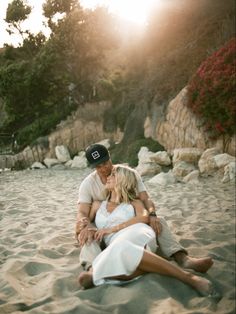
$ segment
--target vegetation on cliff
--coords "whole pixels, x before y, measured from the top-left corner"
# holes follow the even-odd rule
[[[7,118],[1,128],[0,132],[18,133],[18,141],[21,148],[32,142],[38,137],[48,134],[60,120],[64,118],[77,107],[88,101],[111,100],[113,105],[104,115],[104,130],[112,131],[119,127],[125,134],[121,146],[123,150],[117,146],[114,152],[114,159],[120,161],[132,154],[126,147],[132,147],[135,152],[137,142],[143,143],[144,138],[143,123],[147,114],[152,115],[156,107],[160,107],[163,114],[168,103],[186,85],[202,63],[211,55],[212,60],[216,57],[214,53],[230,39],[235,36],[235,0],[181,0],[163,1],[162,9],[153,10],[146,31],[137,35],[135,29],[131,28],[124,33],[120,24],[105,9],[99,8],[93,11],[83,10],[77,0],[45,0],[44,13],[52,33],[48,39],[41,33],[34,35],[28,31],[23,33],[19,25],[29,15],[29,6],[22,6],[23,0],[15,0],[8,6],[7,19],[12,31],[20,32],[24,40],[22,45],[16,48],[6,45],[0,52],[0,96],[3,100]],[[220,122],[225,131],[229,131],[221,120],[215,121]],[[55,19],[59,12],[61,18]]]
[[[188,84],[188,99],[189,97],[188,105],[192,110],[196,114],[202,119],[205,128],[211,137],[217,137],[220,135],[227,135],[231,136],[235,132],[236,94],[236,39],[232,38],[231,40],[205,60],[198,69]]]
[[[44,14],[47,19],[51,32],[50,38],[46,39],[41,33],[34,35],[29,31],[23,32],[20,27],[29,12],[29,6],[25,6],[22,0],[14,0],[8,6],[6,19],[12,31],[20,32],[24,40],[21,46],[15,48],[9,45],[5,45],[0,54],[0,96],[3,100],[7,118],[1,128],[0,132],[18,133],[18,142],[21,148],[29,144],[38,137],[47,134],[64,118],[81,103],[90,100],[94,83],[103,70],[104,55],[106,51],[114,47],[115,41],[112,20],[105,10],[99,9],[93,12],[82,10],[77,1],[73,0],[53,1],[47,0],[44,5]],[[62,16],[55,22],[55,17],[58,13]]]

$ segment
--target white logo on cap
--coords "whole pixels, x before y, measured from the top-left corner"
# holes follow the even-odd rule
[[[91,154],[94,160],[98,159],[100,156],[99,152],[97,151],[95,151],[92,153]]]

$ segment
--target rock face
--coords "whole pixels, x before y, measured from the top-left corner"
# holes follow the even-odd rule
[[[146,137],[151,137],[165,147],[166,152],[158,152],[154,153],[143,151],[139,153],[144,156],[140,158],[140,170],[147,174],[160,172],[160,167],[155,165],[166,166],[172,164],[169,156],[173,156],[173,165],[180,160],[197,165],[198,161],[201,155],[199,166],[200,172],[209,174],[216,169],[219,162],[225,164],[231,161],[226,155],[218,157],[214,160],[213,156],[224,152],[223,138],[216,141],[209,140],[204,130],[201,126],[201,122],[192,113],[186,105],[187,99],[187,88],[184,88],[169,104],[165,114],[160,111],[160,105],[146,120],[144,126],[144,133]],[[56,159],[55,147],[63,145],[67,147],[71,156],[76,155],[79,151],[83,151],[90,144],[106,139],[116,142],[120,142],[123,137],[123,133],[118,129],[111,132],[105,132],[103,126],[103,121],[104,111],[111,106],[111,102],[100,102],[98,103],[88,103],[82,106],[66,120],[61,122],[53,132],[48,137],[39,138],[36,145],[32,147],[27,147],[21,152],[15,156],[9,155],[0,156],[0,169],[9,168],[16,168],[20,169],[28,167],[36,161],[42,162],[47,158]],[[233,136],[225,148],[225,152],[233,156],[235,155],[236,138]],[[201,156],[202,152],[210,148],[219,152],[211,151],[212,157],[205,162],[205,155]],[[72,163],[84,168],[85,162],[78,159]],[[174,172],[179,172],[181,167],[177,167]],[[145,171],[143,166],[145,163]],[[65,161],[69,160],[68,157]]]
[[[217,141],[211,140],[208,138],[206,133],[201,125],[201,121],[194,115],[186,105],[187,101],[187,87],[185,87],[169,104],[167,108],[166,114],[156,118],[157,114],[154,112],[147,118],[144,124],[144,129],[145,137],[151,137],[165,147],[168,152],[172,152],[176,148],[191,148],[195,147],[201,149],[202,151],[208,148],[215,147],[219,148],[220,151],[223,151],[223,138],[219,138]],[[227,144],[225,151],[234,156],[235,152],[236,141],[234,136]]]
[[[48,136],[49,144],[49,148],[48,157],[54,158],[55,147],[59,145],[63,145],[67,146],[71,154],[75,154],[79,151],[83,150],[92,143],[98,142],[107,138],[113,141],[118,142],[122,139],[123,133],[118,129],[114,132],[105,132],[103,129],[103,115],[105,110],[111,106],[111,102],[100,102],[98,103],[86,103],[83,107],[79,107],[77,111],[65,121],[61,122],[58,126],[57,129]]]
[[[47,158],[52,159],[56,158],[62,162],[67,162],[70,158],[68,153],[66,158],[64,151],[61,157],[61,149],[54,150],[58,146],[64,146],[68,148],[70,155],[74,155],[83,150],[90,144],[106,139],[110,139],[111,141],[118,142],[122,139],[123,133],[118,129],[114,132],[105,132],[103,129],[103,115],[105,110],[111,106],[111,102],[100,102],[98,103],[87,103],[79,107],[77,111],[72,114],[67,120],[61,122],[53,132],[47,137],[39,138],[36,145],[32,147],[27,147],[21,152],[15,155],[4,155],[0,156],[0,169],[11,168],[21,169],[31,166],[35,161],[42,162]],[[109,145],[106,141],[105,145]]]

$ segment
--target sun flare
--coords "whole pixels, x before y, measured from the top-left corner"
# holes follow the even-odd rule
[[[81,6],[85,8],[93,9],[97,6],[103,6],[107,7],[109,12],[116,15],[124,20],[124,22],[132,22],[139,26],[141,30],[147,23],[148,17],[153,7],[158,5],[159,6],[163,4],[166,0],[80,0]],[[46,0],[27,0],[27,2],[32,8],[32,12],[29,18],[22,24],[31,31],[36,33],[41,30],[47,35],[49,35],[49,30],[43,26],[43,22],[45,19],[42,15],[42,5]],[[0,48],[5,43],[17,45],[21,42],[20,36],[12,34],[10,37],[6,31],[7,25],[4,21],[6,11],[8,4],[13,0],[0,0],[0,27],[1,31],[0,42]]]
[[[109,11],[113,13],[126,20],[134,22],[139,24],[144,25],[147,21],[148,16],[153,7],[157,5],[162,0],[81,0],[80,2],[82,6],[88,8],[92,9],[96,7],[97,6],[101,6],[103,5],[107,7]]]

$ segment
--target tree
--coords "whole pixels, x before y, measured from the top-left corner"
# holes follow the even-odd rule
[[[93,11],[84,11],[75,0],[48,0],[44,6],[44,11],[52,30],[50,38],[46,39],[42,33],[34,35],[29,32],[24,37],[22,45],[16,48],[6,45],[2,52],[0,62],[0,96],[4,101],[6,110],[9,118],[2,129],[9,132],[18,131],[18,136],[22,148],[38,137],[46,134],[75,108],[76,101],[74,97],[84,96],[83,100],[88,100],[95,85],[105,77],[105,59],[107,51],[114,47],[115,42],[112,21],[106,10],[100,9]],[[7,17],[8,22],[20,24],[29,12],[21,1],[14,1]],[[17,7],[23,9],[16,14],[10,13]],[[60,19],[55,20],[57,13],[61,14]],[[73,85],[73,96],[71,89]]]
[[[57,26],[57,22],[55,21],[53,21],[55,17],[58,13],[63,17],[64,15],[68,15],[75,7],[79,7],[79,5],[77,1],[75,0],[47,0],[46,3],[43,4],[43,9],[44,15],[48,20],[48,25],[51,29],[53,31],[55,30]]]
[[[0,96],[4,101],[5,105],[5,109],[8,115],[8,121],[6,122],[9,126],[13,126],[13,130],[23,124],[29,122],[29,117],[28,113],[30,108],[28,93],[28,73],[30,65],[29,61],[22,61],[13,63],[0,68]]]
[[[44,13],[48,20],[48,24],[52,31],[50,40],[55,49],[60,55],[61,62],[65,64],[67,72],[72,82],[76,86],[77,94],[82,95],[88,100],[92,93],[93,88],[102,76],[104,65],[104,60],[106,52],[113,47],[116,39],[113,22],[111,17],[105,9],[99,8],[93,11],[89,10],[85,11],[81,8],[79,4],[72,0],[68,2],[56,0],[48,0],[44,6]],[[60,19],[55,22],[51,22],[58,13],[62,14]]]
[[[24,36],[25,34],[29,34],[29,30],[23,31],[23,30],[21,26],[21,23],[26,20],[31,12],[32,8],[25,3],[24,0],[13,0],[12,2],[8,4],[5,21],[9,24],[9,28],[7,30],[10,35],[14,33],[16,29],[21,36],[24,41]]]

